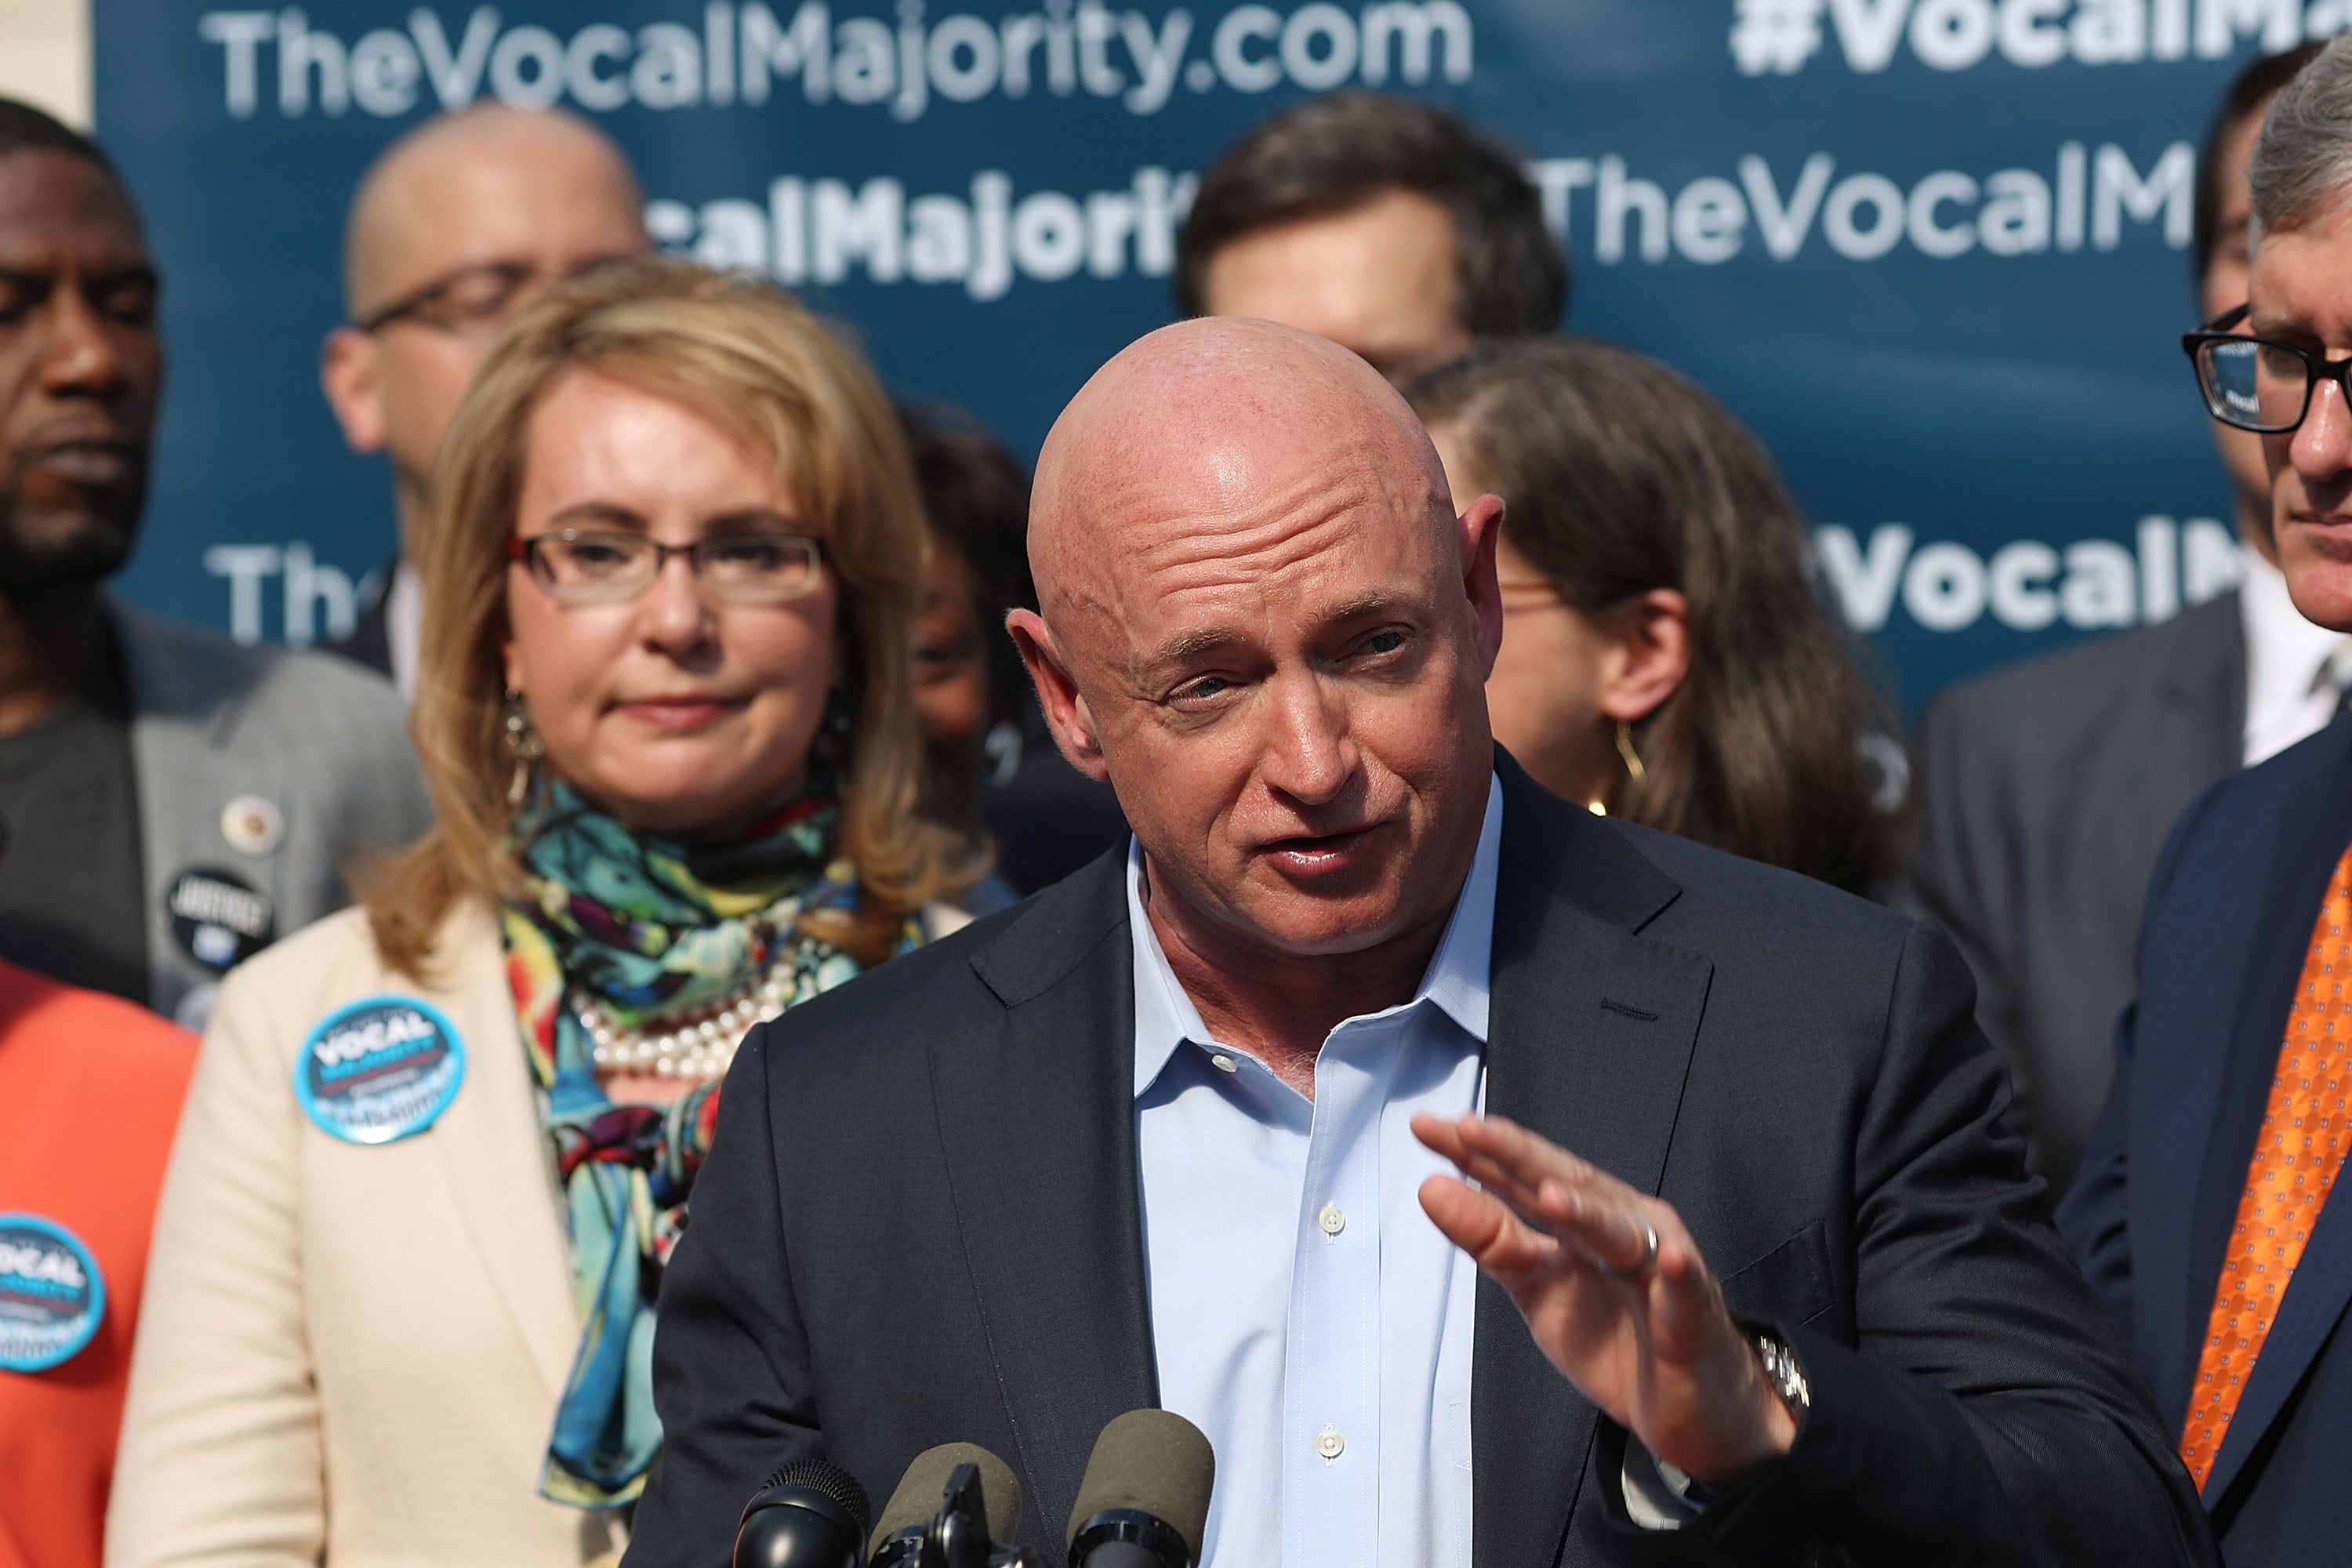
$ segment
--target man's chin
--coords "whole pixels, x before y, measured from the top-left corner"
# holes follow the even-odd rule
[[[2318,528],[2292,523],[2280,538],[2280,565],[2297,612],[2315,624],[2339,632],[2352,632],[2352,533],[2337,528]]]
[[[92,586],[115,574],[128,561],[135,540],[136,520],[125,523],[110,518],[82,518],[69,521],[46,519],[29,525],[20,519],[13,528],[0,519],[0,591],[16,593]]]
[[[1400,889],[1385,887],[1340,895],[1310,893],[1286,889],[1263,892],[1240,911],[1267,948],[1297,959],[1335,957],[1368,951],[1394,937],[1408,921]]]

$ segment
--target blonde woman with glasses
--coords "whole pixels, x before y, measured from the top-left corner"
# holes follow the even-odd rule
[[[576,1565],[615,1552],[661,1436],[648,1386],[656,1291],[714,1123],[720,1076],[745,1029],[944,930],[961,851],[914,815],[922,755],[908,668],[924,563],[924,529],[899,425],[870,372],[823,326],[779,291],[675,262],[609,266],[550,290],[494,346],[444,449],[425,568],[426,608],[415,726],[438,825],[384,874],[364,908],[319,924],[231,977],[205,1047],[163,1201],[110,1523],[109,1562],[121,1568],[193,1562]]]

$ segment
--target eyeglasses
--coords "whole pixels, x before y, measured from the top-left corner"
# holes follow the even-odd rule
[[[2182,337],[2182,346],[2191,359],[2209,415],[2231,427],[2264,434],[2282,434],[2297,429],[2306,417],[2314,389],[2322,381],[2332,381],[2352,401],[2352,358],[2333,361],[2292,343],[2231,331],[2247,318],[2250,307],[2241,305]]]
[[[352,323],[357,331],[371,334],[401,321],[411,321],[440,331],[467,336],[491,336],[533,295],[541,280],[535,268],[518,262],[498,262],[463,268],[429,282],[383,305]]]
[[[529,537],[509,537],[504,552],[509,561],[525,564],[535,581],[560,604],[568,606],[620,604],[639,597],[654,584],[671,555],[685,555],[698,584],[713,602],[731,605],[774,605],[803,597],[819,585],[823,553],[817,540],[776,532],[722,533],[681,545],[661,543],[640,534],[564,530]]]

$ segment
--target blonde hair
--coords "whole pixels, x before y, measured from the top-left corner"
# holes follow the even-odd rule
[[[858,355],[789,295],[762,283],[670,258],[613,262],[555,286],[515,320],[491,347],[441,449],[421,568],[425,605],[412,730],[437,824],[375,876],[365,898],[374,939],[388,965],[418,977],[450,908],[468,895],[499,901],[517,892],[520,873],[510,853],[512,758],[503,727],[508,558],[534,411],[562,377],[587,370],[671,401],[770,454],[840,584],[845,691],[853,702],[839,853],[857,866],[866,902],[855,916],[806,916],[803,927],[870,961],[887,955],[904,920],[938,891],[963,879],[957,840],[915,815],[923,757],[910,684],[910,648],[926,568],[926,532],[905,439],[890,402]]]

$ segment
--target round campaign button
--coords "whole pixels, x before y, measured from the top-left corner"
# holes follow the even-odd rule
[[[347,1142],[370,1145],[390,1143],[429,1127],[455,1100],[465,1073],[464,1051],[457,1032],[442,1014],[418,998],[381,994],[350,1004],[329,1016],[309,1037],[296,1059],[294,1089],[304,1112],[324,1131]]]
[[[68,1229],[37,1215],[0,1213],[0,1369],[34,1373],[59,1365],[81,1352],[94,1337],[105,1313],[105,1289],[101,1271],[89,1248]]]
[[[261,796],[249,795],[233,798],[223,809],[220,826],[224,837],[231,847],[247,855],[257,857],[267,856],[277,848],[285,836],[284,816],[274,803]]]
[[[269,944],[274,936],[274,907],[269,898],[227,869],[215,867],[199,867],[182,871],[173,880],[165,900],[174,939],[190,958],[201,965],[223,973]]]

